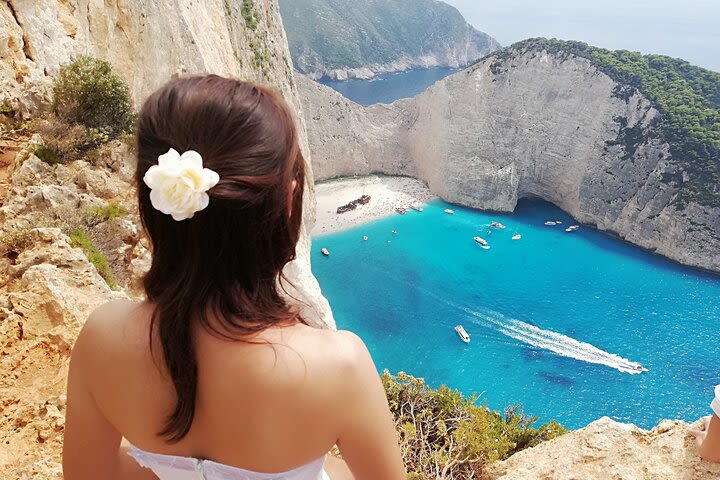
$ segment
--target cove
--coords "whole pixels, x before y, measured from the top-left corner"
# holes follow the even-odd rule
[[[355,331],[366,343],[379,370],[402,371],[423,378],[434,388],[444,383],[467,394],[478,393],[490,408],[501,410],[507,405],[522,404],[526,414],[538,416],[543,422],[554,418],[568,428],[578,428],[603,416],[649,428],[665,417],[692,421],[708,413],[712,387],[720,382],[720,277],[681,266],[590,228],[566,232],[573,219],[550,203],[522,200],[513,214],[487,213],[434,201],[421,212],[395,215],[355,228],[313,239],[313,270],[333,310],[339,328]],[[472,339],[469,344],[462,343],[452,328],[461,323]],[[492,248],[484,251],[472,237],[482,236]],[[505,230],[487,227],[493,219],[505,224]],[[631,371],[636,362],[649,370],[641,373]],[[545,226],[546,220],[563,221],[561,225]],[[324,257],[319,249],[327,248],[332,255]],[[446,208],[455,209],[455,216],[443,213]],[[510,239],[516,233],[523,235],[519,241]]]
[[[431,68],[427,69],[414,69],[403,72],[382,74],[368,80],[360,80],[356,79],[344,81],[338,81],[325,79],[319,82],[332,88],[356,103],[366,106],[378,103],[391,103],[398,99],[412,97],[422,92],[439,80],[458,71],[454,68]]]

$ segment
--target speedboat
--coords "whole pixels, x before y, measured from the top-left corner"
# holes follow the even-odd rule
[[[330,252],[326,249],[328,248],[322,248],[321,251],[322,254],[326,256],[330,256]]]
[[[368,240],[368,237],[367,236],[363,236],[363,240],[366,241]]]
[[[522,235],[520,234],[516,234],[511,237],[512,240],[520,240],[522,237]]]
[[[450,209],[445,209],[444,212],[448,214],[452,214],[451,215],[455,213],[454,210]]]
[[[392,235],[393,234],[397,234],[397,231],[395,230],[391,230]]]
[[[563,223],[562,221],[556,221],[555,223],[559,225]]]
[[[462,325],[458,325],[454,327],[454,329],[463,342],[468,343],[470,343],[470,339],[471,340],[469,335],[465,330]]]
[[[553,226],[557,225],[557,222],[553,221],[546,221],[544,224],[547,226]]]
[[[573,225],[568,227],[564,230],[567,232],[572,232],[577,230],[581,227],[578,225]]]
[[[420,206],[416,204],[413,204],[409,207],[416,211],[421,212],[423,211],[423,207]]]
[[[503,229],[507,227],[501,223],[497,221],[492,221],[490,225],[490,226],[494,228]]]
[[[488,246],[488,242],[482,238],[478,236],[474,236],[476,237],[473,237],[476,242],[484,246]]]

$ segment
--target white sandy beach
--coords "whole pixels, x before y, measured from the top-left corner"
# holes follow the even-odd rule
[[[315,187],[317,206],[317,220],[312,232],[313,236],[339,231],[391,215],[397,215],[395,208],[400,206],[408,208],[412,204],[418,204],[422,205],[436,198],[423,182],[407,177],[385,176],[370,175],[370,176],[344,178],[318,183]],[[360,205],[354,210],[341,214],[335,213],[338,207],[360,197],[365,194],[371,196],[370,202],[365,205]]]

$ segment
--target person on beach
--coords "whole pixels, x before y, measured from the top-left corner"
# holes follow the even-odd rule
[[[143,281],[145,302],[113,301],[93,311],[74,346],[70,362],[63,462],[64,480],[114,479],[207,480],[260,479],[312,480],[354,478],[361,480],[398,480],[406,478],[394,426],[380,377],[362,340],[350,332],[315,329],[285,300],[283,268],[294,258],[301,228],[304,182],[304,163],[290,109],[278,94],[267,88],[211,75],[174,79],[150,96],[139,113],[136,179],[140,217],[151,244],[152,264]],[[344,461],[326,454],[337,444]]]
[[[700,457],[706,460],[713,462],[720,463],[720,384],[714,388],[715,397],[711,403],[711,407],[714,413],[713,415],[703,418],[703,430],[694,430],[690,432],[696,439],[699,450]]]

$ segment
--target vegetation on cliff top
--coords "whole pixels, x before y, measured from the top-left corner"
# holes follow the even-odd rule
[[[457,9],[444,3],[431,0],[280,0],[281,11],[294,64],[301,72],[308,73],[320,69],[360,68],[373,64],[386,64],[405,57],[416,57],[451,50],[462,52],[468,39],[475,44],[480,52],[485,53],[500,47],[492,37],[469,26]]]
[[[661,55],[646,55],[625,50],[612,51],[591,46],[581,42],[539,38],[534,38],[520,42],[486,57],[495,58],[490,67],[495,73],[505,60],[519,51],[545,51],[552,54],[571,55],[588,59],[600,70],[627,89],[615,94],[627,98],[636,90],[650,99],[661,114],[660,119],[645,135],[645,140],[653,136],[658,136],[668,143],[673,160],[686,173],[667,177],[666,181],[678,187],[679,191],[676,201],[680,207],[691,201],[720,208],[720,73],[694,66],[686,61]]]
[[[507,408],[504,416],[476,403],[477,396],[464,397],[456,390],[443,386],[437,389],[430,389],[422,380],[401,372],[395,377],[384,371],[382,379],[399,436],[400,444],[409,479],[459,479],[482,478],[485,465],[496,460],[503,460],[518,451],[535,445],[563,434],[567,431],[554,421],[535,428],[531,427],[538,419],[534,417],[526,417],[517,407]]]

